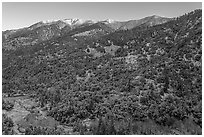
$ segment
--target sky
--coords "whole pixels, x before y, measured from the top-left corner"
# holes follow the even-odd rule
[[[103,20],[110,19],[118,21],[125,21],[134,19],[140,19],[147,16],[155,15],[167,17],[175,17],[180,16],[193,10],[202,8],[202,2],[162,2],[143,2],[145,3],[139,2],[102,2],[75,2],[77,3],[71,2],[15,2],[2,2],[2,30],[16,29],[18,28],[27,27],[31,25],[40,21],[47,20],[67,19],[72,18],[77,18],[85,20],[89,19],[94,20]]]

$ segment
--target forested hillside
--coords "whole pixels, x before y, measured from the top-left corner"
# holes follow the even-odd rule
[[[2,86],[3,94],[10,97],[20,94],[31,96],[46,111],[47,115],[53,118],[61,124],[70,125],[73,127],[73,131],[82,134],[152,134],[202,134],[202,10],[196,10],[162,24],[151,26],[145,23],[128,30],[113,31],[102,23],[95,24],[88,26],[71,30],[67,33],[63,33],[63,36],[56,37],[31,45],[18,47],[13,50],[9,50],[3,49]],[[38,132],[28,128],[26,134],[35,134]],[[42,135],[48,133],[41,131]]]

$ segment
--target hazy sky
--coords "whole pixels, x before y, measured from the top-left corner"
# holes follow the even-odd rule
[[[100,20],[111,19],[120,21],[124,21],[132,19],[139,19],[148,16],[152,15],[156,15],[170,17],[174,17],[182,15],[193,10],[202,8],[202,3],[196,2],[198,3],[182,2],[181,3],[175,2],[170,3],[164,2],[165,3],[157,2],[152,3],[148,2],[140,3],[142,2],[126,2],[128,3],[121,2],[117,2],[109,3],[111,2],[102,3],[98,2],[94,3],[88,2],[84,3],[80,2],[74,3],[68,2],[64,3],[60,2],[59,3],[55,2],[35,2],[37,3],[31,2],[24,3],[22,2],[15,3],[7,2],[2,2],[2,19],[3,17],[2,26],[3,24],[2,30],[12,29],[30,26],[31,25],[37,22],[44,20],[66,19],[71,18],[89,19]]]

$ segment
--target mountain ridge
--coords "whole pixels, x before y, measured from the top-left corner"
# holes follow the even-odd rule
[[[7,29],[1,32],[10,31],[15,31],[17,30],[31,27],[33,25],[41,23],[47,24],[45,23],[52,23],[60,21],[64,22],[62,21],[66,22],[66,20],[67,20],[71,20],[67,23],[70,24],[70,22],[71,21],[72,22],[78,21],[83,22],[89,21],[94,23],[103,22],[113,23],[114,22],[119,22],[123,23],[121,22],[125,23],[123,22],[133,21],[140,20],[145,18],[154,16],[162,18],[169,18],[167,17],[156,15],[151,15],[149,16],[148,16],[138,19],[122,20],[114,20],[109,18],[102,20],[97,20],[93,19],[95,20],[89,19],[87,19],[83,20],[85,19],[75,18],[66,18],[62,19],[46,20],[42,20],[34,23],[26,27],[22,27],[14,29],[10,28],[12,29]],[[174,18],[170,18],[168,19],[172,19]]]
[[[40,27],[30,33],[25,33],[17,36],[31,36],[29,37],[16,37],[14,39],[7,39],[7,43],[13,44],[13,49],[7,50],[8,46],[2,49],[2,93],[12,97],[21,94],[31,96],[39,105],[42,109],[46,111],[46,115],[53,118],[60,123],[72,125],[74,130],[82,134],[171,134],[202,134],[202,10],[196,10],[161,24],[154,25],[154,18],[160,17],[154,16],[144,19],[148,21],[150,19],[153,23],[140,21],[138,26],[131,29],[123,29],[116,31],[104,23],[100,22],[95,24],[81,26],[73,29],[69,26],[64,27],[63,35],[58,27],[61,25],[53,25]],[[32,128],[24,126],[25,130],[27,134],[40,134],[37,130],[31,132]],[[28,38],[32,38],[31,42],[36,39],[41,41],[32,45],[29,44]],[[82,124],[87,121],[93,124],[90,128]],[[138,23],[133,22],[128,26],[131,27]],[[28,45],[22,45],[25,41],[28,40]],[[33,124],[33,126],[41,127],[39,125]],[[45,41],[40,40],[44,37]]]
[[[36,23],[31,25],[31,26],[14,30],[7,30],[2,32],[3,48],[9,47],[6,49],[14,49],[16,48],[12,46],[13,44],[11,43],[16,43],[15,46],[21,46],[18,44],[27,45],[32,44],[36,44],[40,42],[48,40],[52,38],[62,36],[65,34],[69,33],[69,31],[72,31],[76,29],[92,28],[90,27],[98,24],[99,26],[99,28],[105,31],[106,32],[99,32],[101,36],[102,35],[106,35],[108,31],[108,33],[120,30],[128,30],[143,24],[146,23],[147,26],[150,26],[160,24],[168,21],[172,19],[168,18],[165,18],[157,16],[157,18],[155,18],[151,16],[137,20],[133,20],[121,22],[119,21],[115,21],[108,19],[101,21],[86,20],[82,20],[77,18],[69,19],[42,21]],[[99,24],[104,24],[105,25],[100,26]],[[96,30],[97,32],[100,30]]]

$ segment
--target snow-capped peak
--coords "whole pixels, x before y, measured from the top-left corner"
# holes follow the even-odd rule
[[[52,24],[58,22],[58,21],[63,22],[66,24],[70,25],[71,26],[76,25],[80,25],[86,23],[95,23],[98,21],[90,20],[84,20],[76,18],[68,18],[70,19],[65,19],[55,20],[51,20],[41,21],[41,23],[49,25],[50,24]]]
[[[93,23],[102,22],[106,24],[114,23],[115,21],[111,19],[107,19],[102,21],[94,20],[84,20],[76,18],[71,18],[67,19],[55,20],[51,20],[41,21],[43,24],[49,24],[47,25],[55,23],[59,21],[63,22],[71,26],[76,25],[80,25],[86,23],[91,23],[92,24]]]
[[[95,21],[89,20],[84,20],[76,18],[71,18],[73,19],[65,19],[60,21],[62,21],[66,23],[66,24],[73,25],[81,25],[81,24],[89,22],[90,23],[97,23]]]
[[[109,23],[114,23],[115,21],[111,19],[106,19],[104,22],[108,24]]]
[[[42,23],[47,24],[52,23],[58,21],[56,20],[45,20],[47,21],[42,21]]]
[[[72,18],[74,19],[66,19],[60,20],[63,22],[70,25],[78,24],[79,23],[83,21],[77,18]]]

